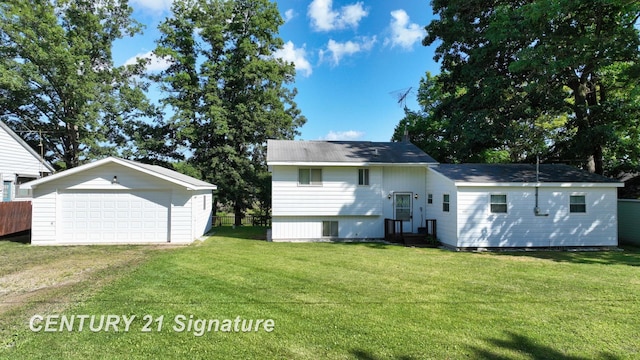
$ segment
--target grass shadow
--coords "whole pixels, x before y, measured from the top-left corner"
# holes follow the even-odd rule
[[[362,246],[374,249],[386,249],[399,246],[400,245],[382,242],[368,241],[336,241],[331,243],[338,245],[353,246]]]
[[[229,238],[239,239],[246,240],[259,240],[266,241],[267,237],[267,233],[268,227],[260,226],[239,226],[235,227],[231,226],[221,226],[217,227],[213,227],[205,236],[221,236]]]
[[[603,251],[512,251],[496,252],[495,254],[501,256],[524,257],[529,257],[558,262],[564,262],[580,264],[622,265],[635,266],[640,266],[640,248],[633,246],[621,246],[622,251],[613,250]]]
[[[356,359],[361,360],[376,360],[389,359],[386,357],[378,357],[372,354],[368,351],[360,349],[355,349],[351,351],[351,353]],[[391,358],[393,359],[404,360],[413,360],[417,359],[417,358],[409,356],[400,356],[396,358]]]
[[[30,244],[31,242],[31,230],[27,230],[22,232],[6,235],[0,237],[0,241],[6,241],[25,244]]]
[[[511,332],[507,332],[509,339],[489,339],[487,340],[492,348],[498,348],[508,350],[522,354],[526,354],[528,359],[537,360],[557,359],[568,360],[609,359],[613,360],[621,358],[612,354],[604,352],[597,354],[593,354],[587,357],[571,356],[564,353],[552,347],[540,344],[524,336]],[[510,356],[504,355],[500,352],[476,347],[471,347],[472,351],[477,354],[479,358],[492,359],[502,359],[506,360],[515,358]]]

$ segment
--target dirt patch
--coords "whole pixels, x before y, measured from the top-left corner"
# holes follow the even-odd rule
[[[72,257],[63,257],[52,259],[47,259],[46,263],[29,266],[10,273],[0,277],[0,315],[14,308],[24,305],[33,299],[40,298],[50,290],[58,290],[64,287],[69,287],[94,278],[97,273],[106,272],[112,268],[124,268],[136,264],[149,257],[151,253],[160,247],[142,247],[124,250],[119,249],[108,255],[107,254],[91,252],[76,254]]]

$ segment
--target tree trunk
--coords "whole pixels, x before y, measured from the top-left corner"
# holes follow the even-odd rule
[[[234,221],[235,226],[241,226],[242,224],[243,215],[244,215],[242,210],[240,206],[239,207],[239,202],[236,201],[234,204],[234,209],[235,219],[235,223]]]

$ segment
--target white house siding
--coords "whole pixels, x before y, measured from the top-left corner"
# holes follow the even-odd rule
[[[11,136],[0,127],[0,173],[4,175],[13,174],[11,175],[19,174],[25,176],[39,177],[40,172],[49,172],[49,170],[34,156]]]
[[[57,233],[58,212],[57,207],[57,192],[55,188],[43,188],[32,198],[32,219],[31,242],[34,245],[40,245],[55,244]]]
[[[541,213],[549,213],[548,217],[534,215],[535,199],[535,187],[458,187],[458,247],[544,247],[567,246],[617,246],[617,195],[616,188],[588,187],[539,187],[539,205]],[[508,212],[504,214],[490,213],[490,194],[507,194]],[[569,197],[574,194],[585,195],[586,205],[586,213],[569,213]]]
[[[431,170],[428,170],[426,189],[427,187],[427,194],[432,194],[433,200],[432,204],[427,204],[427,218],[432,219],[436,219],[437,234],[439,241],[451,247],[457,247],[457,195],[457,190],[452,181],[440,174]],[[450,203],[449,212],[443,212],[443,194],[449,194],[450,198]]]
[[[212,225],[212,194],[210,190],[206,191],[194,192],[191,201],[193,231],[191,238],[192,239],[199,237],[209,231]]]
[[[370,186],[358,186],[358,170],[362,167],[346,167],[272,166],[272,217],[287,216],[310,216],[365,215],[369,216],[376,215],[382,215],[383,190],[382,185],[382,169],[378,167],[369,167]],[[298,185],[298,172],[299,168],[322,168],[322,185]]]
[[[17,184],[18,176],[29,178],[38,178],[42,172],[51,172],[41,161],[25,148],[0,126],[0,202],[5,196],[3,189],[3,185],[5,181],[11,183],[10,194],[10,200],[30,200],[22,198],[16,198]]]
[[[338,239],[380,239],[384,236],[383,224],[379,216],[328,216],[323,217],[303,216],[280,216],[272,218],[272,237],[273,241],[328,241],[336,239],[322,238],[322,225],[323,221],[338,221]]]
[[[384,210],[383,214],[384,218],[392,219],[395,217],[394,210],[393,193],[411,193],[413,221],[411,229],[404,229],[405,232],[417,232],[417,228],[425,225],[424,220],[428,218],[426,206],[426,166],[409,167],[397,166],[389,166],[383,168],[383,194]],[[391,194],[391,200],[387,197]]]

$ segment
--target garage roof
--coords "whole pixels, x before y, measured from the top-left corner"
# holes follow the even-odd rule
[[[23,184],[23,187],[32,188],[42,184],[68,176],[93,168],[109,163],[115,163],[142,172],[187,188],[191,190],[216,190],[218,186],[160,166],[145,164],[138,162],[115,157],[109,157],[107,158],[66,170],[53,175],[36,180]]]

